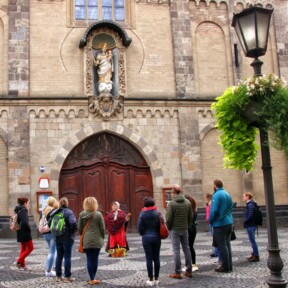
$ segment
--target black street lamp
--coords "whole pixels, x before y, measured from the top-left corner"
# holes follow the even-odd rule
[[[267,249],[269,254],[267,264],[268,268],[271,270],[271,274],[266,281],[269,287],[287,287],[287,281],[282,276],[283,262],[280,256],[280,251],[278,243],[278,239],[276,222],[273,185],[272,174],[272,170],[270,156],[270,151],[268,143],[268,127],[263,127],[263,120],[262,123],[256,123],[256,125],[259,129],[260,133],[261,152],[262,160],[262,166],[264,182],[264,186],[266,206],[267,223],[268,241],[268,245]],[[266,54],[267,47],[267,43],[269,31],[270,21],[273,11],[273,9],[269,9],[253,6],[233,15],[232,25],[235,29],[240,42],[246,57],[250,57],[255,58],[251,65],[254,70],[254,76],[261,76],[261,66],[264,63],[257,58]]]

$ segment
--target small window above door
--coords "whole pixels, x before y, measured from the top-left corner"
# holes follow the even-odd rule
[[[96,21],[105,20],[111,20],[119,23],[124,25],[126,24],[130,25],[131,13],[131,6],[133,1],[127,0],[71,0],[71,9],[70,9],[72,16],[67,18],[73,20],[72,27],[86,27]]]

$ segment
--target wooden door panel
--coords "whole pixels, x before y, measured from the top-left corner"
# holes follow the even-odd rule
[[[99,211],[107,211],[107,204],[105,186],[106,188],[105,174],[106,174],[104,166],[101,166],[92,168],[88,169],[86,167],[83,171],[83,192],[86,198],[87,197],[92,196],[96,198],[98,202],[99,207]]]
[[[82,203],[84,198],[84,196],[82,192],[82,174],[81,170],[77,169],[76,171],[66,171],[63,173],[61,175],[59,183],[59,187],[61,192],[59,196],[62,197],[67,197],[69,202],[69,206],[75,213],[77,217],[81,211],[81,206],[79,207],[78,203]]]
[[[112,201],[118,201],[121,205],[121,209],[125,211],[129,208],[130,208],[130,204],[129,197],[127,197],[129,192],[127,185],[128,183],[128,179],[129,175],[127,170],[122,168],[110,166],[108,169],[108,177],[107,186],[108,196],[107,198],[110,204],[111,204]],[[110,211],[111,207],[109,207]]]
[[[131,207],[132,218],[131,225],[130,223],[132,229],[134,230],[137,228],[137,224],[140,212],[143,207],[143,201],[145,197],[153,197],[152,184],[151,174],[149,168],[139,168],[134,167],[136,168],[130,170],[130,191],[130,195],[131,203],[134,203]]]

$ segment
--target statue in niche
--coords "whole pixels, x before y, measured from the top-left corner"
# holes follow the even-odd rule
[[[97,72],[99,79],[98,88],[100,93],[110,93],[113,87],[112,77],[114,72],[113,67],[113,57],[112,50],[107,50],[107,45],[105,42],[103,45],[100,53],[98,53],[94,59],[94,64],[97,68]]]
[[[112,115],[116,115],[122,111],[123,103],[123,96],[119,96],[119,56],[119,52],[115,40],[113,36],[103,32],[101,32],[96,34],[92,41],[93,57],[91,63],[93,66],[93,80],[94,78],[93,88],[94,96],[89,97],[88,102],[89,112],[101,117],[105,120],[110,118]]]

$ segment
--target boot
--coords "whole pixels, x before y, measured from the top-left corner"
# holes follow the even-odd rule
[[[253,255],[254,256],[250,259],[247,260],[250,262],[259,262],[260,261],[259,256],[255,256]]]

